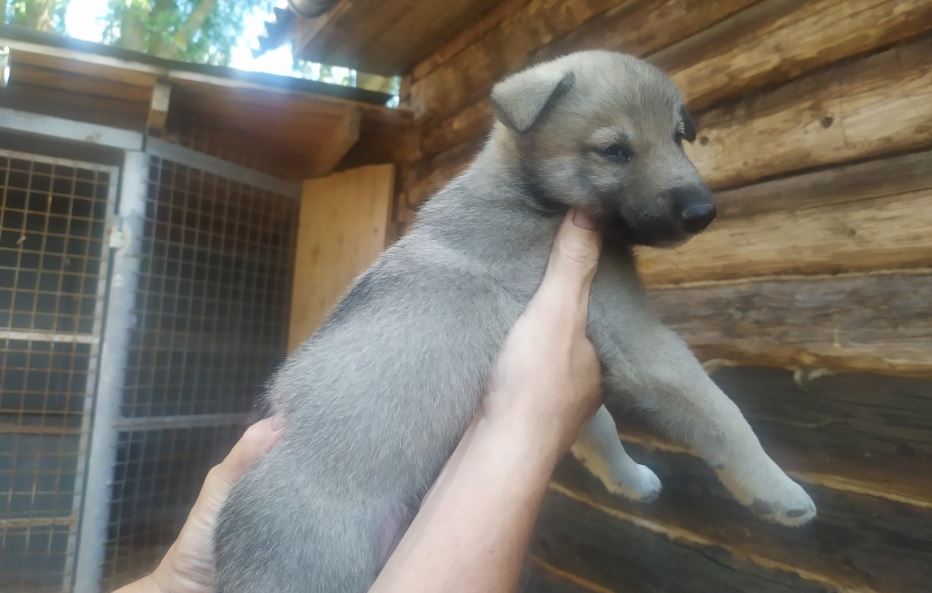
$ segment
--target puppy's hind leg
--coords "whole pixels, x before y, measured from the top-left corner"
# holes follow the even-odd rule
[[[635,501],[649,502],[655,499],[661,491],[661,482],[651,469],[637,463],[630,457],[619,439],[614,419],[605,407],[601,406],[580,435],[571,450],[572,454],[596,477],[602,482],[609,491]]]

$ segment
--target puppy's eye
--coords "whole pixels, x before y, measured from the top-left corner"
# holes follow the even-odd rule
[[[603,145],[597,148],[597,152],[602,156],[608,159],[624,162],[630,161],[634,155],[630,148],[617,143],[615,144],[611,144]]]

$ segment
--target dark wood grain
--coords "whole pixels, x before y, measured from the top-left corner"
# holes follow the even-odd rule
[[[932,466],[932,380],[894,377],[863,373],[806,377],[805,373],[758,367],[737,367],[717,370],[711,376],[742,410],[764,446],[783,467],[805,482],[852,493],[861,493],[920,508],[932,509],[932,473],[922,470]],[[657,438],[640,416],[624,408],[624,401],[610,401],[622,432],[647,446],[657,446],[674,452],[685,451],[668,445],[670,439],[664,436]]]
[[[910,274],[829,276],[712,284],[688,287],[650,290],[651,302],[663,321],[684,338],[701,360],[774,366],[823,368],[838,371],[853,370],[932,377],[932,272]]]
[[[902,154],[762,182],[730,190],[719,191],[715,196],[718,218],[724,220],[785,210],[796,210],[890,196],[923,190],[932,189],[932,150],[925,150],[914,153]]]
[[[830,589],[903,593],[922,593],[932,576],[932,549],[924,543],[932,536],[932,509],[900,504],[886,499],[844,492],[820,485],[803,483],[818,507],[818,516],[812,523],[800,528],[788,528],[759,521],[725,492],[710,469],[698,459],[687,455],[647,449],[628,443],[632,456],[651,467],[665,485],[659,500],[649,504],[631,503],[610,494],[580,466],[568,459],[559,469],[553,486],[565,498],[570,498],[618,521],[656,533],[686,547],[722,547],[722,556],[757,567],[797,574],[803,580],[821,583]],[[589,534],[580,526],[580,537],[587,538]]]
[[[571,497],[552,491],[545,500],[531,552],[548,563],[612,590],[645,593],[777,593],[838,591],[836,587],[801,577],[791,572],[764,567],[737,556],[719,544],[677,541],[655,530],[649,530]]]

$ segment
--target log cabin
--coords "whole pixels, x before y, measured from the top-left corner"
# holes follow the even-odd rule
[[[400,105],[414,118],[394,146],[396,177],[393,219],[400,233],[413,220],[418,205],[467,166],[484,141],[493,119],[488,98],[492,84],[513,70],[575,50],[600,48],[624,51],[646,59],[668,72],[680,88],[698,124],[699,138],[686,150],[716,194],[719,217],[710,229],[676,251],[642,248],[638,257],[656,309],[689,343],[715,379],[746,414],[768,451],[813,495],[820,514],[813,523],[797,530],[762,523],[728,497],[711,472],[689,452],[655,433],[628,411],[617,409],[620,433],[640,460],[658,471],[665,488],[658,502],[638,506],[611,495],[571,459],[555,474],[530,556],[527,591],[592,593],[821,592],[920,593],[932,584],[932,86],[932,3],[927,0],[728,0],[714,3],[685,0],[528,0],[424,2],[341,0],[313,19],[294,15],[283,34],[299,57],[402,77]]]
[[[0,268],[4,382],[0,414],[0,531],[0,591],[91,591],[118,584],[149,568],[171,541],[206,469],[228,448],[268,370],[318,325],[352,279],[413,222],[418,205],[470,163],[493,123],[488,94],[494,81],[524,66],[578,49],[608,48],[644,57],[668,72],[684,94],[700,132],[687,151],[715,193],[720,216],[709,230],[675,251],[643,249],[638,254],[655,309],[690,344],[712,376],[738,404],[773,457],[809,490],[820,510],[816,521],[798,530],[761,523],[728,496],[707,467],[689,451],[665,439],[629,410],[614,409],[622,438],[637,460],[655,469],[665,486],[660,499],[644,506],[614,497],[570,458],[554,475],[530,552],[524,590],[536,593],[784,593],[796,592],[921,593],[932,583],[932,0],[446,0],[292,0],[270,27],[266,47],[289,41],[300,58],[401,78],[400,107],[386,110],[384,95],[168,62],[98,46],[2,31],[0,46],[10,48],[11,82],[0,90],[0,145],[5,196]],[[54,263],[48,240],[30,256],[30,200],[43,177],[80,176],[89,170],[112,191],[113,211],[104,212],[109,250],[101,251],[88,328],[40,324],[66,308],[67,286],[45,312],[41,294],[20,302],[31,275]],[[135,289],[130,303],[114,296],[113,277]],[[64,194],[78,205],[85,190],[76,182]],[[57,371],[79,379],[61,387]]]

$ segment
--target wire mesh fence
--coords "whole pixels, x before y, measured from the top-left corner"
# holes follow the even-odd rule
[[[60,590],[70,581],[76,535],[87,434],[99,343],[107,262],[105,238],[114,203],[116,170],[112,167],[10,151],[0,150],[0,369],[0,590],[19,591]]]
[[[262,385],[286,352],[298,201],[282,194],[282,182],[266,184],[241,167],[228,175],[208,160],[140,154],[144,168],[136,201],[143,213],[132,253],[109,247],[115,205],[123,207],[126,172],[114,167],[0,150],[0,551],[0,592],[31,593],[80,589],[84,554],[95,546],[93,588],[111,589],[153,568],[177,533],[209,468],[221,458],[240,435]],[[108,382],[109,400],[117,404],[112,415],[102,415],[103,366],[111,334],[121,336],[117,380]],[[113,327],[104,302],[108,287],[111,307],[120,296],[123,327]],[[103,510],[99,536],[86,537],[89,507]],[[97,478],[91,468],[102,452],[108,464]],[[117,276],[119,269],[133,270],[131,275]]]
[[[176,535],[210,466],[220,460],[241,433],[258,391],[285,354],[289,318],[292,269],[298,202],[261,188],[165,158],[150,156],[142,231],[141,253],[121,396],[116,456],[103,576],[106,587],[113,587],[151,568]]]

